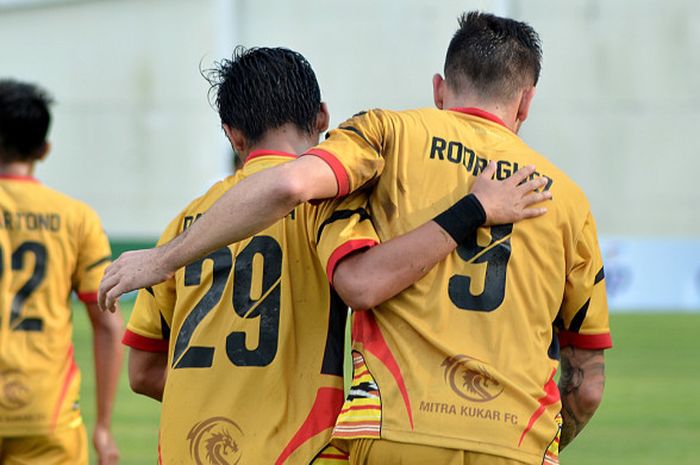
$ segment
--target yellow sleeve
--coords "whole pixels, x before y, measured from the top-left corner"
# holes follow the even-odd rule
[[[602,255],[599,247],[594,219],[589,211],[587,218],[574,246],[573,259],[567,274],[564,298],[556,323],[559,330],[559,341],[562,346],[572,346],[584,349],[606,349],[612,347],[609,325],[608,309]]]
[[[331,131],[325,141],[308,151],[303,155],[314,155],[325,161],[334,172],[338,185],[338,197],[342,197],[357,190],[379,176],[384,168],[386,148],[390,142],[393,134],[390,129],[391,125],[387,113],[381,110],[372,110],[357,115],[341,124],[338,128]]]
[[[97,292],[106,267],[111,263],[111,250],[107,236],[95,211],[85,205],[82,209],[83,217],[81,227],[77,230],[78,238],[78,252],[77,265],[72,278],[72,285],[80,300],[86,303],[97,303]]]
[[[170,333],[170,326],[161,311],[153,288],[147,288],[139,291],[121,343],[133,348],[153,352],[167,352]],[[159,285],[162,286],[169,284],[166,282]]]
[[[346,256],[352,253],[375,245],[380,242],[368,212],[367,195],[363,192],[358,192],[339,200],[325,201],[315,206],[315,215],[310,215],[311,223],[307,229],[310,242],[315,246],[318,257],[325,269],[328,278],[331,283],[336,265]]]
[[[174,276],[165,282],[140,290],[130,316],[122,342],[126,345],[133,348],[153,352],[167,352],[174,309],[176,302],[176,282]],[[172,221],[159,240],[158,245],[166,243],[177,235],[182,224],[182,215]]]

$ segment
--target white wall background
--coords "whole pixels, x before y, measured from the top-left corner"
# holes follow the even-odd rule
[[[531,117],[521,133],[526,140],[570,173],[588,192],[603,235],[700,237],[700,201],[695,178],[700,169],[700,146],[695,135],[700,128],[700,3],[690,0],[571,0],[563,3],[544,0],[479,1],[387,0],[104,0],[100,1],[0,0],[0,75],[40,82],[55,95],[52,157],[37,171],[42,181],[88,202],[100,212],[109,233],[116,237],[155,237],[184,204],[204,191],[210,182],[228,170],[228,152],[216,115],[207,102],[207,83],[199,76],[199,66],[229,55],[235,45],[283,45],[302,51],[316,69],[325,99],[329,102],[334,124],[358,110],[371,107],[406,108],[431,105],[430,76],[442,68],[443,56],[461,10],[479,8],[527,20],[541,33],[544,49],[544,69]]]

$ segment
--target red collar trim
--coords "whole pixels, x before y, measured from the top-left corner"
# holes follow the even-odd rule
[[[22,181],[38,183],[40,182],[35,178],[31,176],[18,175],[8,174],[0,174],[0,179],[14,180],[18,181]]]
[[[508,129],[505,123],[498,117],[491,113],[476,107],[471,107],[467,108],[450,108],[449,110],[483,118],[501,125]]]
[[[267,150],[261,149],[263,150],[258,150],[252,151],[246,159],[245,164],[256,158],[267,156],[279,156],[291,158],[297,158],[297,155],[281,151]]]

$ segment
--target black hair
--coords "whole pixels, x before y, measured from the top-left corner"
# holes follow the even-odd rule
[[[53,101],[47,92],[38,86],[10,79],[0,79],[0,161],[4,162],[25,161],[33,161],[43,154],[41,150],[44,146],[51,119],[49,108]]]
[[[218,111],[222,123],[242,131],[251,144],[257,142],[265,132],[289,123],[309,133],[313,132],[316,119],[321,103],[320,89],[314,72],[310,64],[300,53],[284,48],[246,48],[237,46],[230,60],[225,59],[215,64],[214,68],[202,72],[204,76],[211,85],[210,96],[215,93],[214,104]]]
[[[459,26],[448,47],[444,70],[447,82],[456,93],[470,88],[484,98],[502,100],[508,100],[525,87],[537,84],[541,69],[542,50],[539,37],[532,27],[525,23],[484,13],[474,11],[462,14],[458,21]]]

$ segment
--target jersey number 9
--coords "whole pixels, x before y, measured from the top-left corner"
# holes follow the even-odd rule
[[[472,278],[469,276],[456,274],[450,278],[448,286],[448,294],[454,305],[463,310],[482,312],[491,312],[497,309],[502,303],[505,297],[506,277],[507,268],[511,253],[511,245],[510,238],[513,228],[512,224],[491,227],[491,242],[484,247],[478,245],[476,235],[469,241],[458,246],[457,251],[460,258],[469,264],[478,264],[485,263],[486,266],[483,291],[476,295],[472,294],[470,289]]]

